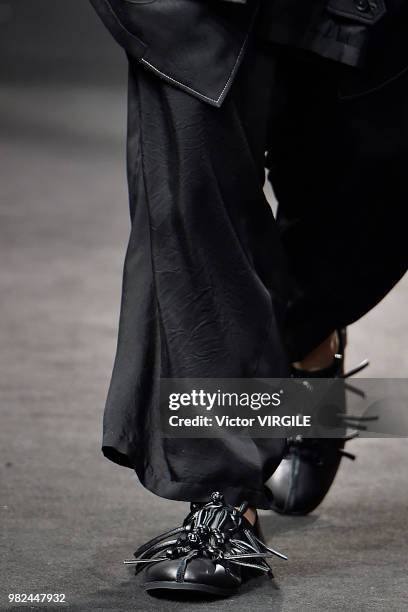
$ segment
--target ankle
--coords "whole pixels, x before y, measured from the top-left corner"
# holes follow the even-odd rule
[[[254,525],[257,519],[257,512],[256,508],[252,507],[249,507],[246,511],[243,516],[246,518],[251,525]]]
[[[340,343],[339,336],[336,330],[327,338],[316,348],[308,354],[305,358],[300,361],[293,363],[293,367],[297,369],[309,371],[311,372],[327,368],[332,365],[335,355],[339,352]]]

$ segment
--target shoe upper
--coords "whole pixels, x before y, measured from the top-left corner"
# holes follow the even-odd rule
[[[354,456],[344,450],[345,442],[359,434],[346,435],[347,429],[345,418],[346,410],[345,385],[339,386],[333,402],[328,396],[326,403],[326,417],[328,422],[338,424],[336,438],[307,438],[299,436],[288,439],[285,457],[269,480],[267,484],[272,494],[271,508],[279,513],[298,515],[306,514],[314,510],[323,500],[330,488],[336,475],[343,455],[354,460]],[[293,368],[291,377],[299,379],[314,379],[323,378],[344,379],[366,367],[369,363],[365,361],[348,373],[344,373],[344,352],[346,344],[346,330],[338,330],[339,352],[335,355],[332,365],[325,369],[313,372],[305,371]]]
[[[241,585],[243,568],[259,571],[272,575],[267,559],[274,555],[286,559],[285,556],[266,546],[259,537],[260,533],[257,525],[252,526],[243,515],[248,507],[246,501],[238,509],[226,504],[222,495],[215,491],[207,503],[192,504],[190,512],[180,527],[160,535],[138,549],[135,553],[135,561],[124,562],[136,565],[138,571],[145,567],[145,585],[164,584],[182,585],[187,583],[221,589],[228,591],[235,590]]]

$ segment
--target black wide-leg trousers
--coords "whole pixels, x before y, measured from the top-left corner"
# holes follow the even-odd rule
[[[227,435],[221,439],[171,439],[160,436],[159,378],[192,378],[287,377],[291,360],[303,357],[333,330],[357,319],[378,302],[404,273],[407,262],[401,225],[406,218],[403,182],[407,146],[395,131],[403,125],[408,134],[408,112],[399,100],[399,117],[383,115],[381,93],[363,102],[345,103],[339,98],[336,71],[326,62],[288,55],[252,42],[231,91],[221,109],[214,108],[169,85],[129,61],[128,166],[131,231],[124,267],[123,288],[117,352],[104,415],[103,453],[111,460],[134,469],[143,485],[160,496],[185,501],[204,501],[213,490],[222,490],[233,505],[245,499],[258,508],[268,507],[264,484],[281,461],[285,446],[282,439],[261,440]],[[263,193],[266,166],[280,204],[276,221]]]

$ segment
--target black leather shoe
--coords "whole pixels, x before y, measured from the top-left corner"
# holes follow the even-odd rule
[[[298,436],[287,439],[287,449],[283,460],[266,484],[272,494],[271,509],[279,513],[289,515],[305,515],[313,511],[323,500],[327,494],[336,476],[342,457],[354,460],[355,456],[343,450],[346,442],[359,434],[353,434],[349,436],[333,438],[305,438]],[[344,373],[344,351],[346,343],[346,332],[342,329],[339,333],[339,353],[335,355],[333,363],[329,368],[311,373],[306,371],[293,369],[292,376],[296,378],[347,378],[365,368],[369,364],[366,360],[347,374]],[[345,391],[343,387],[342,407],[334,406],[337,411],[345,413]]]
[[[148,591],[167,590],[186,590],[218,596],[226,596],[236,593],[246,576],[245,571],[262,572],[272,577],[272,572],[267,560],[274,555],[286,559],[283,555],[266,546],[261,539],[258,525],[252,526],[243,515],[248,507],[246,502],[237,509],[226,504],[221,494],[215,491],[207,504],[191,504],[191,509],[182,526],[158,536],[138,549],[134,554],[136,560],[129,560],[124,563],[136,565],[136,573],[145,568],[143,587]]]

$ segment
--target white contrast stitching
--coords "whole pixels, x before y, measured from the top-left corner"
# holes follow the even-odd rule
[[[236,60],[233,66],[227,81],[224,86],[218,98],[211,98],[168,75],[160,70],[142,57],[139,58],[139,62],[144,64],[158,74],[196,95],[211,102],[219,103],[234,76],[237,66],[240,61],[246,46],[252,26],[248,31]],[[149,46],[127,29],[119,18],[108,0],[103,0],[108,7],[113,17],[122,29],[133,38],[144,46],[145,48]],[[255,19],[254,15],[251,25]]]
[[[156,67],[152,64],[143,58],[140,59],[140,62],[146,65],[155,72],[159,74],[174,83],[193,93],[198,95],[203,98],[212,102],[218,103],[222,98],[234,75],[237,66],[240,60],[245,49],[249,34],[247,34],[244,41],[230,74],[228,79],[221,92],[218,98],[211,98],[181,82],[161,71]]]

